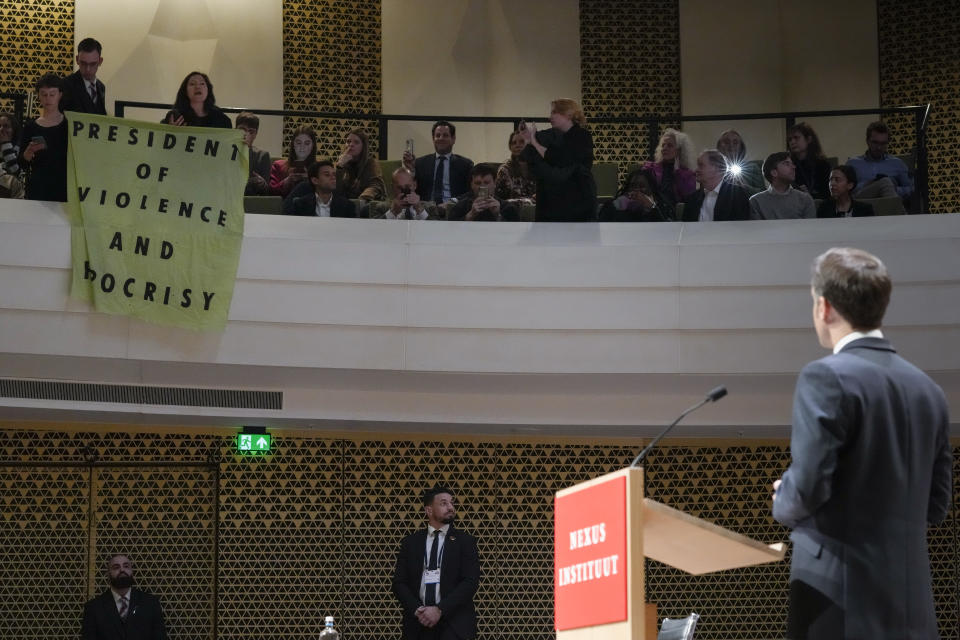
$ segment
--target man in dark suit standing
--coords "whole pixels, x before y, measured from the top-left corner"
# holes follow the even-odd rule
[[[101,44],[93,38],[86,38],[78,44],[77,62],[79,69],[64,79],[64,94],[61,100],[61,110],[106,115],[105,85],[95,76],[103,60],[101,56],[102,50]]]
[[[322,160],[314,163],[307,168],[307,180],[297,185],[284,201],[282,210],[285,215],[356,218],[356,208],[352,201],[342,196],[335,194],[336,184],[336,168],[331,160]],[[308,191],[309,185],[314,188]]]
[[[749,203],[749,196],[743,188],[726,179],[728,167],[725,156],[716,149],[707,149],[697,157],[696,177],[700,187],[684,201],[683,222],[746,220],[750,218]]]
[[[791,465],[774,485],[773,517],[790,528],[793,543],[787,637],[795,639],[938,639],[926,538],[927,524],[937,524],[946,516],[951,494],[951,454],[947,405],[943,392],[925,373],[898,356],[879,330],[893,285],[881,260],[859,249],[833,248],[817,258],[812,268],[813,321],[821,345],[834,353],[805,366],[797,381],[792,420]]]
[[[113,555],[106,565],[106,573],[110,588],[102,594],[87,602],[84,608],[81,633],[82,640],[167,640],[162,608],[159,599],[151,594],[132,587],[134,580],[132,563],[126,555]]]
[[[434,123],[432,130],[432,135],[435,152],[415,159],[408,149],[403,153],[403,164],[414,173],[417,180],[417,192],[422,200],[439,204],[447,202],[452,198],[457,198],[470,190],[470,172],[473,166],[473,160],[451,153],[456,139],[456,127],[447,121],[441,120]]]
[[[401,543],[393,579],[393,591],[403,610],[402,634],[403,640],[471,640],[476,636],[477,620],[473,597],[478,587],[480,572],[476,538],[453,527],[455,510],[452,492],[445,487],[435,487],[424,493],[423,502],[428,523],[427,527],[405,537]]]

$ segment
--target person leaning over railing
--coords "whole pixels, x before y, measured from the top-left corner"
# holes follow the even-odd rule
[[[23,129],[20,143],[21,157],[29,174],[26,186],[26,195],[27,199],[65,202],[67,198],[67,157],[68,127],[66,118],[58,108],[62,95],[62,80],[57,74],[49,73],[41,77],[36,86],[38,100],[42,110],[40,116],[34,120],[27,121]]]
[[[655,153],[653,162],[646,162],[642,167],[650,170],[656,178],[658,191],[667,206],[674,206],[696,191],[696,180],[693,169],[695,158],[694,147],[688,135],[671,128],[666,128],[660,138]]]
[[[194,71],[187,75],[181,83],[176,96],[173,109],[167,113],[162,122],[177,126],[189,126],[227,128],[233,128],[230,119],[220,108],[216,106],[213,85],[206,73]]]
[[[345,149],[336,162],[337,193],[347,198],[363,200],[367,202],[384,198],[386,189],[378,159],[369,153],[369,139],[366,132],[359,128],[351,131],[345,136]]]
[[[520,156],[526,144],[521,131],[515,131],[510,134],[508,141],[508,146],[511,155],[497,170],[495,181],[495,196],[499,199],[512,202],[516,206],[534,204],[536,195],[536,181],[530,172],[528,164]]]
[[[270,171],[269,187],[272,194],[287,197],[296,185],[306,179],[307,173],[307,166],[315,161],[317,150],[317,137],[313,128],[307,125],[302,125],[295,130],[290,139],[287,157],[274,161]]]

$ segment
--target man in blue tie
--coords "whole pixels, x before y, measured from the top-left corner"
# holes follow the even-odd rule
[[[473,598],[479,583],[480,572],[476,538],[454,527],[455,511],[453,493],[445,487],[435,487],[424,492],[423,503],[428,523],[427,527],[405,537],[401,543],[393,579],[393,591],[403,610],[403,640],[471,640],[476,636],[477,622]]]
[[[447,121],[441,120],[434,123],[432,129],[432,136],[435,152],[415,159],[410,151],[405,151],[403,157],[403,165],[415,174],[417,182],[417,192],[422,200],[443,204],[470,191],[470,173],[474,161],[451,152],[456,140],[456,127]]]

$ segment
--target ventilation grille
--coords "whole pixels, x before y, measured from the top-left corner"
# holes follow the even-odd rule
[[[27,399],[129,404],[248,409],[282,410],[283,394],[278,391],[261,391],[125,385],[94,383],[64,382],[12,379],[0,379],[0,397]]]

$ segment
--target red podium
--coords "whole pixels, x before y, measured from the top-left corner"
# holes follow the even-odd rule
[[[643,497],[643,468],[622,469],[557,492],[555,499],[555,625],[558,640],[645,640],[644,556],[695,575],[783,560],[786,548],[783,543],[767,545]]]

